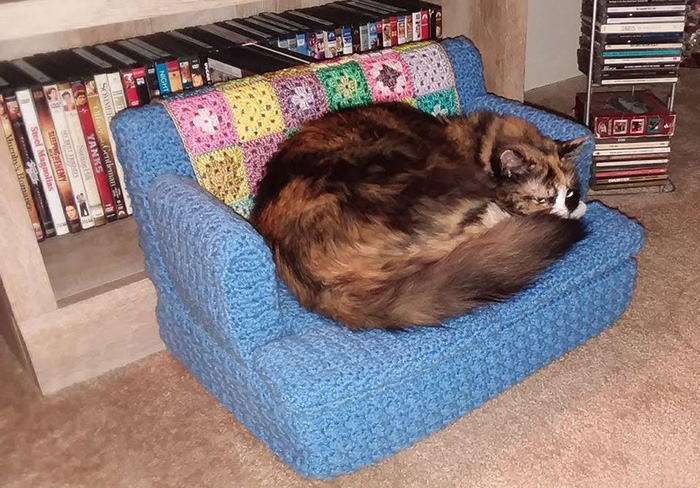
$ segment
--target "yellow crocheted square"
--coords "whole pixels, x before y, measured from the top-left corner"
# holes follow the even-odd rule
[[[268,81],[263,80],[244,86],[239,86],[221,90],[230,107],[237,133],[241,142],[248,142],[269,135],[285,131],[284,120],[281,109],[272,85]]]
[[[240,148],[235,146],[213,151],[194,157],[193,165],[199,184],[215,197],[227,205],[244,198],[249,195],[249,189],[244,162],[244,155]]]

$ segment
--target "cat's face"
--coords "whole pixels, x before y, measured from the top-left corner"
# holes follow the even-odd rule
[[[510,213],[523,215],[538,212],[549,212],[565,218],[580,218],[585,212],[586,206],[580,199],[579,184],[571,154],[585,139],[570,141],[561,143],[543,139],[539,144],[513,144],[506,148],[502,148],[494,155],[499,181],[497,192],[498,203]]]

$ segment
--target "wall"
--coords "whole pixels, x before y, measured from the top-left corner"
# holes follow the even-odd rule
[[[526,48],[525,83],[525,90],[527,90],[576,76],[580,74],[577,67],[576,52],[579,41],[581,0],[529,0]]]

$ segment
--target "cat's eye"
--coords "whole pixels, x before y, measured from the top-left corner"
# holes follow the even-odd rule
[[[574,196],[574,190],[569,190],[566,195],[566,198],[570,198]]]
[[[548,199],[546,198],[537,198],[536,196],[535,201],[539,204],[544,204],[546,203]]]

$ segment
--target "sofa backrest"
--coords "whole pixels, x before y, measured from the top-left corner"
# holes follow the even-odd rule
[[[455,73],[455,53],[462,58],[474,48],[465,38],[439,42],[429,41],[331,60],[226,82],[192,92],[186,92],[162,102],[179,134],[197,180],[202,187],[245,218],[249,216],[257,189],[267,163],[283,141],[308,120],[317,118],[330,111],[388,101],[403,101],[435,115],[453,115],[462,112],[463,97],[470,98],[483,92],[480,61],[477,56],[473,57],[472,66],[462,66],[472,79],[460,85]]]

